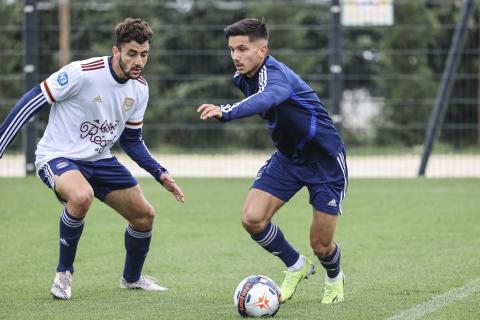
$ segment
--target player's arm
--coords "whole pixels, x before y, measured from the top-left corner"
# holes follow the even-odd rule
[[[0,126],[0,157],[1,159],[7,147],[13,140],[24,125],[26,123],[45,106],[49,105],[49,102],[42,91],[39,84],[29,91],[20,99],[16,103]]]
[[[261,77],[262,80],[259,83],[259,90],[254,94],[237,103],[218,106],[210,104],[202,104],[197,110],[200,114],[200,118],[203,120],[213,117],[223,121],[229,121],[262,113],[270,109],[275,107],[290,97],[291,93],[291,90],[285,77],[281,71],[275,67],[270,67],[267,71],[265,76]]]
[[[2,157],[7,146],[11,143],[22,127],[30,119],[44,107],[57,101],[65,100],[77,94],[82,84],[82,71],[79,64],[71,63],[54,73],[40,84],[34,87],[21,98],[7,116],[7,117],[0,126],[0,158]]]
[[[134,129],[126,127],[124,130],[120,138],[120,144],[122,148],[132,160],[133,160],[142,168],[148,172],[169,191],[170,191],[177,200],[178,201],[184,202],[184,194],[173,178],[169,175],[168,171],[155,160],[149,151],[142,138],[141,132],[142,128]]]

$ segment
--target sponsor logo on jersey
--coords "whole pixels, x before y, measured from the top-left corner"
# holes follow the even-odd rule
[[[57,81],[60,86],[65,86],[68,82],[68,76],[66,72],[64,72],[60,73],[57,77]]]
[[[102,153],[105,149],[109,149],[114,142],[116,138],[116,131],[117,127],[120,122],[116,119],[114,123],[106,120],[102,122],[97,119],[90,122],[85,122],[81,124],[80,129],[81,134],[79,138],[87,139],[91,142],[99,146],[95,148],[95,152]]]
[[[125,112],[129,111],[133,106],[135,101],[133,98],[131,98],[127,97],[127,99],[126,97],[123,104],[123,108]]]
[[[102,103],[103,102],[101,96],[97,96],[92,100],[97,103]]]

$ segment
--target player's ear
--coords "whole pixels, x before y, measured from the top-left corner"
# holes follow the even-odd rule
[[[113,56],[118,56],[120,55],[120,51],[118,47],[117,46],[113,46],[112,48],[112,52]]]
[[[268,55],[268,52],[269,50],[267,45],[265,45],[261,47],[260,50],[261,55],[264,57]]]

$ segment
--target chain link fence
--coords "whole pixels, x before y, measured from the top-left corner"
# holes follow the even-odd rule
[[[126,16],[140,17],[150,22],[155,34],[145,75],[150,87],[150,104],[145,118],[144,138],[154,154],[178,176],[253,176],[273,149],[267,129],[260,119],[252,118],[226,124],[201,122],[197,119],[196,106],[206,102],[218,104],[237,102],[242,98],[231,83],[233,70],[223,33],[224,26],[244,17],[264,17],[270,29],[270,53],[288,65],[316,90],[323,101],[329,106],[329,59],[330,1],[183,1],[83,1],[70,1],[69,51],[70,61],[110,54],[113,43],[112,28]],[[422,1],[394,1],[394,24],[390,26],[353,26],[341,28],[341,49],[343,94],[341,103],[342,121],[339,125],[346,144],[351,177],[415,177],[418,169],[426,127],[435,99],[462,1],[446,0]],[[426,173],[430,177],[480,176],[480,119],[479,6],[477,1],[472,18],[468,24],[467,37],[445,119]],[[0,49],[0,116],[2,120],[25,90],[23,86],[22,4],[17,1],[0,0],[0,41],[4,44]],[[59,40],[62,30],[59,26],[59,1],[38,1],[38,82],[59,68]],[[20,176],[24,174],[22,136],[18,136],[0,163],[0,176]],[[37,117],[40,137],[48,117],[48,109]],[[132,165],[132,170],[139,175],[144,174]],[[123,159],[122,150],[114,150]]]

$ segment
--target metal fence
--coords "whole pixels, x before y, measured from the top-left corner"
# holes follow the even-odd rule
[[[328,107],[331,101],[328,92],[330,79],[328,38],[331,1],[140,1],[141,5],[128,1],[105,1],[98,5],[95,1],[70,2],[70,22],[71,60],[77,60],[108,53],[109,44],[98,44],[111,31],[110,14],[116,9],[139,16],[154,11],[165,10],[180,17],[192,15],[192,10],[199,10],[199,15],[208,10],[219,16],[218,21],[202,22],[201,18],[164,20],[152,23],[156,35],[173,34],[177,42],[166,41],[150,53],[150,64],[160,60],[170,65],[185,65],[193,60],[201,64],[202,60],[215,59],[216,66],[202,66],[172,73],[147,71],[146,75],[156,100],[150,102],[151,107],[172,110],[163,120],[145,121],[144,136],[153,152],[178,175],[189,176],[211,175],[234,176],[252,176],[272,150],[268,132],[259,119],[244,120],[229,124],[203,123],[195,120],[195,107],[204,102],[221,103],[238,101],[240,96],[231,89],[219,90],[215,88],[231,87],[232,68],[226,48],[207,43],[200,47],[178,47],[178,43],[188,43],[187,39],[207,34],[220,39],[226,21],[232,22],[245,16],[265,16],[271,32],[271,53],[294,69],[317,91]],[[371,26],[343,27],[341,39],[342,80],[343,86],[341,131],[347,146],[352,177],[416,177],[429,114],[432,109],[462,1],[444,0],[427,1],[399,0],[394,2],[395,22],[393,26]],[[427,171],[427,176],[480,176],[480,118],[479,7],[477,2],[467,29],[467,36],[447,113]],[[0,23],[0,41],[15,39],[13,47],[0,47],[1,64],[17,65],[0,73],[0,113],[2,119],[22,93],[18,84],[23,82],[21,33],[22,7],[15,1],[2,0],[0,4],[0,13],[18,16]],[[59,57],[58,41],[60,30],[57,19],[59,1],[37,1],[39,19],[38,32],[41,43],[37,56],[40,67],[39,81],[58,69],[58,65],[47,65]],[[0,163],[0,176],[15,176],[24,174],[22,139],[19,135]],[[278,42],[274,39],[281,32],[283,39],[292,39],[301,35],[316,43],[309,45],[301,41]],[[197,95],[182,95],[181,86],[198,88]],[[47,113],[38,117],[40,131],[45,125]],[[268,12],[278,11],[278,17],[269,17]],[[425,10],[416,17],[411,10]]]

